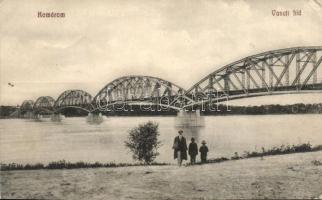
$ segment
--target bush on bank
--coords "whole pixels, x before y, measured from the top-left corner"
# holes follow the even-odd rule
[[[143,161],[147,164],[153,162],[155,158],[159,155],[158,150],[158,149],[161,145],[161,143],[158,139],[159,133],[158,128],[158,124],[150,121],[148,122],[140,125],[130,130],[129,133],[127,140],[125,142],[125,146],[130,149],[130,150],[133,154],[132,158],[139,161]]]

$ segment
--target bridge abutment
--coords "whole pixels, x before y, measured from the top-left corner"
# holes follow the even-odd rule
[[[189,111],[181,110],[177,113],[176,122],[176,126],[181,127],[202,127],[205,125],[204,118],[204,117],[200,115],[200,110],[198,109],[194,111]]]
[[[86,119],[87,122],[91,124],[99,124],[103,122],[104,121],[103,116],[101,113],[88,113],[88,115]]]

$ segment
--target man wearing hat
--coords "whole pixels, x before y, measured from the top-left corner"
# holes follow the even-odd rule
[[[206,141],[204,139],[202,142],[202,145],[199,150],[200,154],[201,160],[202,163],[206,163],[207,162],[207,158],[208,148],[206,145]]]
[[[174,159],[177,159],[179,167],[182,163],[182,160],[187,160],[187,146],[185,137],[182,136],[183,132],[184,131],[180,130],[178,132],[179,135],[175,137],[173,146],[174,152]]]

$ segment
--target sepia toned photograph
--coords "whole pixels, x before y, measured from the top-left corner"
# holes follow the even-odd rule
[[[65,0],[0,0],[0,199],[43,199],[202,200],[225,199],[322,199],[322,0],[94,0],[88,1]]]

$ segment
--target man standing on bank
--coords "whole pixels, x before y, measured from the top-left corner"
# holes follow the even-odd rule
[[[182,160],[187,160],[187,146],[185,136],[184,138],[182,134],[183,132],[184,131],[180,130],[178,131],[179,135],[175,137],[173,146],[174,152],[174,159],[177,159],[179,167],[180,166],[182,165]]]

